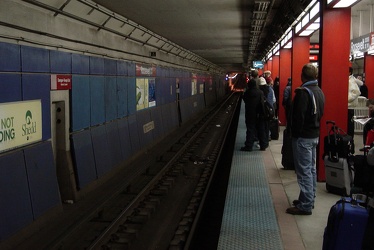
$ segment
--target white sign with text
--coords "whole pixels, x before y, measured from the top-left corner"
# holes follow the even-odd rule
[[[41,100],[30,100],[32,101],[27,101],[4,103],[0,103],[0,152],[10,150],[21,146],[39,141],[42,139],[42,113]]]

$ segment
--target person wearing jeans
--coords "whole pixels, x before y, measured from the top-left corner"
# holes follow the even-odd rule
[[[291,124],[292,144],[294,161],[298,184],[300,189],[299,195],[297,199],[293,201],[293,206],[287,209],[286,213],[297,215],[311,215],[315,200],[316,184],[316,149],[319,142],[320,128],[320,121],[324,111],[325,96],[318,85],[317,76],[318,78],[318,69],[312,64],[307,64],[303,66],[301,75],[302,85],[296,89],[292,104]]]

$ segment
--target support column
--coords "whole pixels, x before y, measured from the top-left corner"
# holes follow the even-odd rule
[[[286,126],[286,119],[284,107],[282,106],[283,94],[285,87],[286,87],[288,78],[291,77],[291,49],[286,49],[282,48],[284,49],[280,49],[279,64],[279,75],[280,79],[279,96],[280,103],[279,108],[279,120],[282,126]]]
[[[301,78],[301,74],[302,68],[305,64],[309,63],[310,45],[310,37],[305,37],[295,36],[294,34],[292,41],[292,51],[291,60],[292,88],[292,92],[294,95],[294,90],[302,84]]]
[[[271,77],[272,75],[273,81],[278,75],[279,77],[279,68],[280,60],[279,55],[274,55],[272,58],[272,68],[271,73],[272,71]]]
[[[327,134],[326,121],[331,120],[335,121],[338,126],[347,132],[348,106],[348,88],[349,66],[350,42],[350,32],[351,12],[350,8],[327,9],[325,1],[321,1],[321,12],[320,45],[319,83],[325,95],[326,100],[325,105],[324,114],[321,121],[320,134],[319,154],[317,154],[317,181],[325,181],[325,170],[322,156],[324,152],[324,138]]]
[[[368,88],[368,98],[370,99],[374,98],[374,72],[372,72],[372,69],[374,69],[374,55],[372,55],[366,54],[364,58],[364,65],[365,79],[365,83]]]

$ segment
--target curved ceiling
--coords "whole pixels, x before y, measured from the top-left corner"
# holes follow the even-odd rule
[[[309,4],[312,0],[182,0],[163,0],[159,1],[149,0],[110,0],[92,0],[98,4],[133,21],[158,34],[211,62],[219,66],[227,72],[242,72],[246,70],[253,60],[261,60],[265,54],[290,26],[299,15]]]
[[[104,29],[158,50],[196,62],[223,72],[246,72],[254,60],[262,60],[308,5],[316,0],[159,0],[57,0],[22,0],[24,1],[52,11],[57,15],[62,14],[94,26],[99,29]],[[352,23],[351,38],[356,38],[373,29],[372,14],[374,10],[374,0],[362,0],[352,8]],[[315,32],[311,38],[312,44],[319,41],[318,32]]]

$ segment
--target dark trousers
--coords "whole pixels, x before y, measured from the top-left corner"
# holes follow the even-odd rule
[[[347,134],[351,136],[352,136],[353,139],[354,136],[354,121],[352,119],[354,115],[354,109],[348,109],[348,119]]]
[[[270,145],[268,140],[269,136],[269,131],[268,129],[266,133],[266,121],[262,120],[263,119],[259,119],[256,122],[252,121],[246,123],[246,129],[247,127],[246,133],[246,137],[245,146],[252,148],[254,143],[257,139],[259,140],[260,148],[266,148]]]
[[[259,119],[257,123],[256,124],[258,138],[259,140],[260,148],[267,148],[269,145],[269,121],[264,121],[263,119]]]

